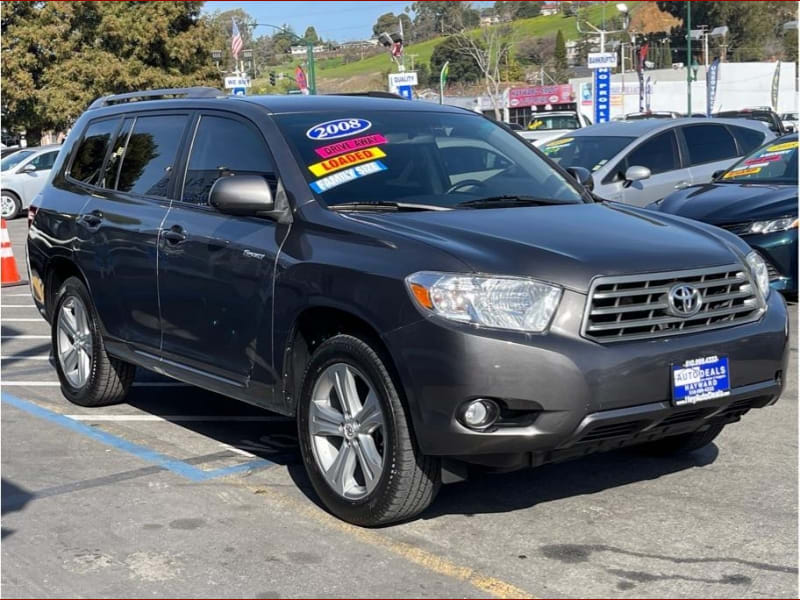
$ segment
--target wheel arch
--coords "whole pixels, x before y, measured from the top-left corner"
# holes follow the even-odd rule
[[[43,278],[45,285],[45,310],[47,314],[48,320],[52,320],[53,314],[55,307],[56,295],[62,284],[69,278],[74,276],[80,280],[88,290],[90,290],[87,279],[81,270],[75,262],[68,258],[63,256],[54,256],[48,261]]]

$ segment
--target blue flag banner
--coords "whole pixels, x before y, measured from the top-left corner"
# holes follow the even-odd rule
[[[593,86],[594,96],[594,123],[608,122],[610,119],[610,87],[611,77],[609,68],[598,68],[594,70],[594,82]]]
[[[713,112],[716,98],[720,61],[720,58],[715,58],[710,65],[706,74],[706,115],[710,117]]]

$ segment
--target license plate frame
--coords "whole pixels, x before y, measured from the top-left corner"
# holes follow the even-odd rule
[[[687,360],[679,363],[671,363],[670,368],[671,396],[671,404],[676,407],[690,406],[725,397],[730,395],[730,363],[728,355],[711,355]]]

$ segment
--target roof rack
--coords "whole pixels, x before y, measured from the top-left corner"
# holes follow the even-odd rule
[[[201,87],[178,88],[168,88],[126,93],[104,96],[97,99],[90,105],[89,109],[101,108],[115,104],[141,100],[147,100],[163,98],[169,96],[178,96],[186,98],[214,98],[224,95],[219,89],[210,87]]]
[[[379,91],[367,91],[365,92],[357,92],[335,93],[327,94],[325,95],[340,96],[359,96],[376,98],[399,99],[406,99],[400,95],[389,92]]]

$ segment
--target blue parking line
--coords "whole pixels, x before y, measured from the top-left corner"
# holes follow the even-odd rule
[[[39,418],[46,420],[110,446],[133,455],[143,460],[154,464],[192,481],[199,482],[242,472],[274,466],[274,463],[265,459],[258,459],[240,464],[209,471],[205,471],[183,461],[169,457],[142,445],[136,444],[114,435],[95,428],[7,393],[2,393],[2,402],[8,404]]]

